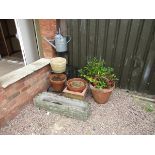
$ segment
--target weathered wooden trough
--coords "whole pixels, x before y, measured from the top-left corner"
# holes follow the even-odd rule
[[[34,98],[34,103],[37,107],[45,109],[45,110],[60,114],[69,117],[85,121],[87,120],[91,112],[90,109],[90,104],[87,102],[75,99],[73,99],[62,96],[52,93],[46,92],[44,92],[38,95]]]

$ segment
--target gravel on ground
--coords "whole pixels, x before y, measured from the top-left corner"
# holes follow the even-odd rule
[[[90,93],[87,95],[86,100],[91,103],[92,113],[88,120],[85,122],[77,120],[56,114],[51,113],[44,110],[40,110],[32,104],[26,105],[20,113],[4,127],[0,129],[0,134],[3,135],[34,135],[32,134],[39,135],[47,135],[51,134],[68,135],[99,135],[104,134],[108,135],[115,134],[121,135],[124,134],[128,135],[141,134],[155,134],[155,115],[154,111],[152,112],[147,111],[138,104],[136,102],[132,96],[125,90],[116,88],[109,100],[106,104],[102,105],[95,103]]]

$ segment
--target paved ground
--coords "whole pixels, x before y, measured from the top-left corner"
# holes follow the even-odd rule
[[[104,105],[100,105],[96,104],[90,95],[88,95],[86,100],[90,102],[92,106],[92,114],[88,120],[88,121],[84,122],[76,120],[55,114],[49,113],[44,110],[40,110],[32,104],[27,105],[14,120],[10,121],[6,127],[0,129],[0,134],[83,134],[88,134],[86,135],[95,134],[155,134],[155,110],[147,110],[146,105],[141,105],[141,102],[137,102],[129,93],[124,90],[116,89],[110,99],[108,103]]]
[[[0,60],[0,76],[2,76],[10,72],[18,69],[22,67],[24,67],[24,61],[23,63],[21,52],[17,52],[17,53],[10,55],[12,56],[6,57],[5,58]]]

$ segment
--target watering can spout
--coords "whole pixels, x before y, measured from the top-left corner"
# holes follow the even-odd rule
[[[49,40],[45,37],[44,36],[44,40],[46,40],[50,45],[56,49],[56,46],[54,44],[54,38],[53,40]]]

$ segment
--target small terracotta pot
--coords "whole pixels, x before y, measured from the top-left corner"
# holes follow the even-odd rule
[[[99,104],[104,104],[108,101],[111,94],[115,87],[115,83],[114,86],[108,89],[100,89],[96,88],[90,84],[90,86],[94,100]]]
[[[87,82],[84,80],[80,78],[73,78],[67,81],[67,89],[71,91],[77,92],[81,92],[86,88]],[[78,86],[77,84],[77,86],[73,86],[77,83],[78,85],[78,81],[80,85],[81,82],[82,86]]]
[[[50,74],[49,77],[51,83],[51,87],[52,87],[54,91],[58,92],[62,92],[65,86],[65,83],[67,78],[65,74]]]

